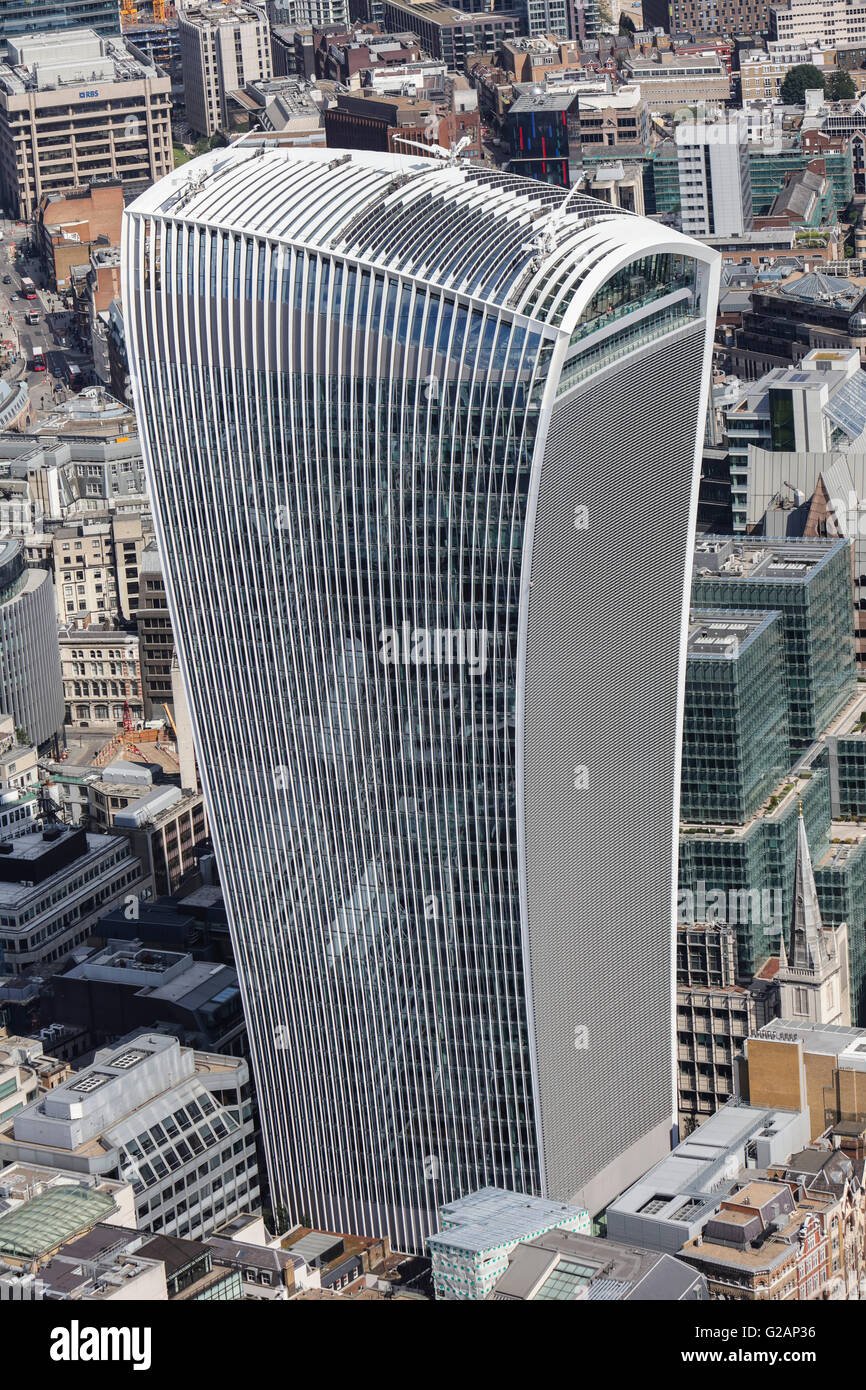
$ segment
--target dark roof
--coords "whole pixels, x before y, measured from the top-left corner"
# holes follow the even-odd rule
[[[178,1273],[208,1253],[208,1247],[202,1242],[166,1235],[158,1235],[141,1247],[138,1253],[145,1258],[164,1262],[167,1279]]]
[[[98,1223],[92,1230],[64,1245],[62,1253],[66,1256],[84,1260],[92,1260],[108,1253],[125,1248],[134,1242],[142,1240],[143,1233],[135,1229],[103,1223]]]
[[[279,1249],[248,1244],[216,1235],[208,1238],[205,1244],[212,1249],[215,1262],[222,1263],[228,1262],[235,1265],[280,1272],[286,1268],[295,1266],[296,1260],[291,1254]]]

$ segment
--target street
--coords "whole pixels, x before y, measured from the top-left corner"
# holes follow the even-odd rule
[[[26,379],[33,404],[38,411],[46,410],[70,396],[66,375],[66,360],[77,362],[87,380],[90,363],[83,353],[74,349],[72,334],[72,314],[66,310],[62,297],[47,289],[45,274],[38,260],[29,258],[25,261],[16,260],[16,250],[31,237],[29,224],[17,223],[0,214],[0,335],[6,352],[15,354],[18,360],[5,368],[4,375],[9,381]],[[32,278],[37,292],[37,301],[28,301],[21,297],[21,276]],[[45,356],[46,370],[39,372],[32,371],[34,349],[41,349]],[[40,321],[35,325],[27,323],[27,314],[35,311]],[[2,283],[7,275],[12,283]]]

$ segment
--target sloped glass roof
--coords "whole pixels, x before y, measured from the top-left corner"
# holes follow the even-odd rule
[[[0,1218],[0,1254],[27,1259],[37,1259],[104,1219],[116,1209],[114,1200],[109,1196],[81,1186],[71,1184],[57,1186],[36,1196]]]

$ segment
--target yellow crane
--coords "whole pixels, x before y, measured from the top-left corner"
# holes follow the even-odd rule
[[[134,0],[122,0],[120,14],[122,27],[128,28],[137,24],[137,8]]]

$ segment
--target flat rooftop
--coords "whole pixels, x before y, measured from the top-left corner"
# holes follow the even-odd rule
[[[24,35],[8,41],[9,58],[0,64],[0,87],[12,96],[36,90],[42,92],[86,84],[90,87],[117,82],[161,78],[167,90],[171,80],[162,71],[130,49],[122,37],[101,37],[93,30],[83,28],[64,31],[62,44],[55,33]]]
[[[861,1057],[866,1070],[866,1029],[801,1022],[783,1018],[777,1018],[764,1025],[755,1036],[758,1041],[775,1038],[784,1041],[802,1041],[805,1052],[837,1057],[845,1055],[848,1062],[856,1064]]]
[[[759,633],[767,629],[777,619],[775,613],[727,613],[723,611],[693,610],[690,616],[687,651],[688,658],[715,660],[734,659],[744,650],[751,645]]]
[[[703,536],[698,538],[695,548],[693,580],[720,578],[759,582],[804,583],[841,547],[848,547],[845,539],[822,541],[769,541],[763,538],[752,540],[741,538]]]
[[[232,27],[245,24],[263,23],[263,14],[257,10],[235,4],[185,5],[181,14],[185,21],[202,27]]]
[[[474,1252],[531,1239],[567,1221],[573,1221],[587,1215],[580,1207],[496,1188],[483,1188],[477,1192],[441,1208],[440,1215],[442,1229],[428,1239],[428,1245],[436,1248],[445,1247]]]

